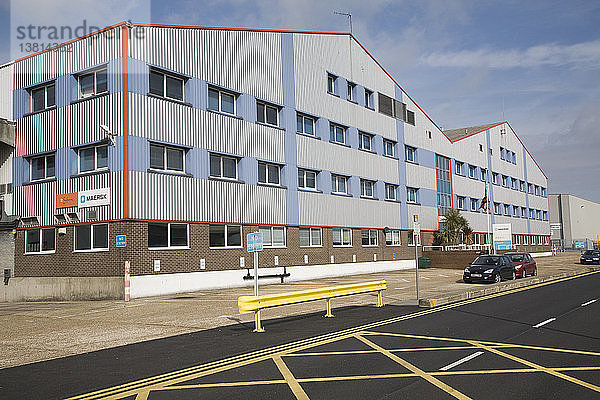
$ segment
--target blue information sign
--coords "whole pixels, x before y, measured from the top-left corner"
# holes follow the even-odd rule
[[[116,247],[126,247],[126,235],[117,235],[116,238]]]
[[[579,249],[584,249],[585,247],[585,242],[580,241],[576,241],[574,244],[574,248]]]
[[[257,233],[252,233],[247,235],[247,244],[248,252],[262,251],[263,249],[263,234],[259,232],[255,232]]]

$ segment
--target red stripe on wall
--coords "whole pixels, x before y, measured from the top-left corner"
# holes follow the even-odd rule
[[[122,25],[121,35],[122,45],[122,82],[123,110],[123,169],[122,174],[123,188],[122,192],[123,200],[123,209],[122,214],[124,219],[129,219],[129,175],[128,160],[129,156],[128,151],[128,131],[129,127],[128,120],[128,50],[127,46],[128,36],[128,28],[126,25]]]

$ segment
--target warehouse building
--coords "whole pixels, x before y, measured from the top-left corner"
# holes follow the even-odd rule
[[[370,271],[396,268],[415,254],[411,231],[413,215],[419,215],[423,245],[429,245],[444,213],[451,207],[460,209],[475,230],[475,243],[485,244],[488,220],[481,206],[487,181],[492,223],[511,223],[515,247],[530,251],[549,250],[547,178],[507,121],[443,132],[351,34],[187,27],[122,23],[48,51],[22,58],[0,70],[2,81],[12,81],[13,90],[2,92],[3,109],[16,124],[16,137],[12,162],[12,212],[21,217],[15,243],[15,277],[122,277],[124,261],[131,261],[132,296],[237,285],[251,261],[244,242],[248,233],[260,230],[264,235],[265,250],[260,254],[261,266],[296,267],[312,271],[357,272],[367,264]]]
[[[587,249],[598,248],[600,235],[600,203],[595,202],[570,194],[549,194],[549,204],[551,235],[552,246],[561,249]]]

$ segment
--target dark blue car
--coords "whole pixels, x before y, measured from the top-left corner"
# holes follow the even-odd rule
[[[463,280],[465,283],[478,282],[489,282],[496,283],[503,280],[514,279],[516,278],[516,272],[512,261],[508,256],[502,255],[480,255],[464,270]]]

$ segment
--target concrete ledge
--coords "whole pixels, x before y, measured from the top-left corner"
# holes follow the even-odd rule
[[[575,270],[543,276],[538,276],[502,282],[497,284],[491,284],[483,288],[479,287],[476,289],[449,293],[439,296],[420,299],[419,304],[420,307],[429,308],[453,303],[465,300],[510,290],[523,287],[531,286],[537,284],[574,276],[590,272],[600,271],[600,267],[594,266],[588,266]]]
[[[9,280],[9,285],[0,284],[0,301],[5,302],[44,301],[66,301],[89,300],[104,300],[123,299],[124,295],[124,277],[14,277]]]

